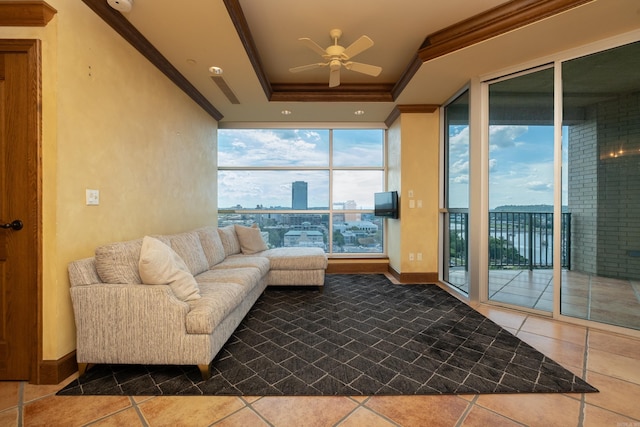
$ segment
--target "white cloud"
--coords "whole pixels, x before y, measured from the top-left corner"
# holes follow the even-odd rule
[[[533,191],[546,191],[553,190],[553,186],[551,183],[547,183],[539,181],[532,181],[526,184],[527,188]]]
[[[514,126],[494,125],[489,127],[489,138],[490,150],[495,150],[512,147],[516,146],[517,140],[528,131],[528,126]]]
[[[313,166],[324,165],[328,164],[327,133],[325,137],[318,132],[305,130],[285,130],[243,129],[241,130],[219,130],[219,139],[218,161],[220,166],[280,166],[303,165]]]

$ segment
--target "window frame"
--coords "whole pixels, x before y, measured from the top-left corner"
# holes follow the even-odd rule
[[[313,123],[297,124],[269,124],[261,123],[253,125],[252,124],[227,124],[218,128],[218,132],[222,130],[280,130],[287,129],[320,131],[325,129],[329,131],[328,160],[327,166],[224,166],[218,165],[216,171],[327,171],[329,184],[328,189],[329,200],[327,209],[266,209],[248,208],[236,209],[222,208],[218,205],[217,213],[218,217],[225,214],[244,215],[303,215],[328,215],[327,247],[327,255],[332,258],[387,258],[387,232],[386,221],[381,217],[380,222],[382,229],[382,247],[381,252],[354,252],[342,253],[334,251],[333,231],[335,215],[364,214],[374,214],[373,206],[369,209],[334,209],[334,171],[378,171],[382,173],[382,187],[380,191],[387,191],[387,127],[383,125],[370,123],[353,126],[344,126],[332,124],[325,124],[321,125]],[[382,139],[382,166],[335,166],[333,156],[334,130],[365,130],[380,131]],[[216,196],[218,193],[218,182],[216,188]]]

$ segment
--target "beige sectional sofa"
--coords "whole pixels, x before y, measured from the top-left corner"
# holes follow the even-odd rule
[[[105,245],[96,249],[95,256],[71,262],[68,267],[77,334],[77,359],[81,375],[89,365],[97,363],[197,365],[205,379],[210,377],[210,363],[268,285],[289,286],[323,286],[327,259],[323,250],[318,248],[267,248],[257,228],[236,225],[219,228],[212,226],[174,235],[156,236]]]

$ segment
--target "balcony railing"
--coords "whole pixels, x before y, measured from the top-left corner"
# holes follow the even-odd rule
[[[553,225],[553,213],[527,212],[489,212],[489,267],[494,269],[517,268],[533,270],[553,267],[554,250],[553,243],[554,234]],[[468,253],[467,249],[468,235],[468,213],[452,212],[449,214],[450,246],[450,267],[468,267]],[[571,262],[570,256],[571,252],[571,213],[561,213],[561,266],[570,270]]]

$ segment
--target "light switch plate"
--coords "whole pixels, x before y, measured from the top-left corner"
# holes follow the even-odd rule
[[[91,206],[99,205],[99,190],[93,189],[86,189],[86,205]]]

